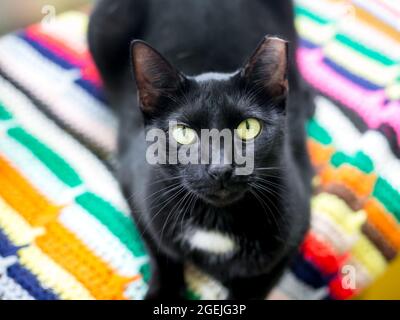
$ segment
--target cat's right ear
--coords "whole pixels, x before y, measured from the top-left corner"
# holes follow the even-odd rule
[[[133,70],[137,86],[140,106],[143,112],[150,115],[158,112],[159,107],[159,102],[162,97],[169,97],[175,94],[181,86],[184,80],[184,76],[175,69],[161,54],[146,43],[140,40],[134,40],[131,45],[131,54]]]

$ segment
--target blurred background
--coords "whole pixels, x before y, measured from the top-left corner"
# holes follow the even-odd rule
[[[0,5],[1,18],[0,21],[0,35],[19,28],[24,27],[32,23],[42,19],[49,15],[62,13],[67,10],[74,9],[81,7],[85,8],[91,1],[89,0],[15,0],[1,0]]]

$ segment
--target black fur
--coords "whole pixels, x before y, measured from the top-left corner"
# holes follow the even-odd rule
[[[313,111],[313,103],[309,92],[298,75],[294,58],[295,36],[292,5],[286,0],[100,0],[92,15],[89,28],[89,43],[92,54],[104,80],[107,94],[120,120],[118,177],[149,251],[152,271],[148,299],[162,298],[171,299],[183,297],[183,262],[189,261],[219,280],[229,289],[229,298],[259,299],[264,297],[275,284],[295,253],[309,225],[309,204],[312,172],[306,150],[304,126],[306,119]],[[220,185],[211,178],[211,167],[206,165],[150,165],[145,161],[146,145],[144,131],[155,126],[166,130],[169,119],[183,121],[196,130],[203,128],[233,129],[243,120],[250,117],[259,118],[265,126],[255,144],[255,172],[249,176],[236,176],[231,174],[225,183],[230,192],[241,195],[228,201],[210,195],[219,192]],[[268,54],[255,61],[246,59],[266,34],[276,35],[289,41],[291,49],[288,56],[289,95],[285,96],[285,85],[260,88],[259,83],[268,83],[270,74],[263,69],[267,64],[277,64]],[[194,227],[219,230],[233,235],[239,248],[233,255],[224,257],[193,250],[181,239],[184,232]],[[138,64],[145,70],[137,70],[138,48],[133,48],[133,67],[141,93],[139,100],[130,65],[130,42],[138,38],[143,39],[155,46],[167,60],[145,44],[138,44],[150,61]],[[227,80],[199,82],[183,75],[195,75],[210,71],[221,72],[233,72],[242,66],[241,71]],[[258,190],[261,201],[250,191],[249,183],[258,177],[268,179],[263,190]],[[145,72],[158,95],[143,99],[146,83],[140,77]],[[259,169],[272,166],[271,171]],[[163,92],[168,83],[168,95]],[[247,67],[253,62],[255,70]],[[177,194],[182,186],[183,193]]]

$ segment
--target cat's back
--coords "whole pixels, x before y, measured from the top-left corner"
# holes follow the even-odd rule
[[[265,35],[272,35],[279,36],[294,43],[296,38],[293,20],[293,8],[291,0],[281,0],[277,1],[265,0],[99,0],[91,16],[89,27],[89,43],[91,52],[104,79],[109,85],[114,86],[114,81],[124,75],[124,80],[130,63],[129,54],[129,47],[132,40],[141,39],[146,41],[158,50],[175,66],[184,73],[191,75],[212,71],[223,72],[230,72],[238,69]],[[291,61],[295,61],[293,55]]]
[[[241,65],[265,34],[277,35],[290,40],[294,40],[294,32],[292,20],[292,9],[290,1],[246,0],[184,0],[151,0],[146,2],[148,6],[145,29],[143,39],[155,47],[183,72],[189,74],[197,74],[208,71],[214,71],[227,72],[235,70]]]

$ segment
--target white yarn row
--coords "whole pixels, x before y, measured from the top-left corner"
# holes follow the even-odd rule
[[[105,166],[89,151],[78,142],[58,127],[41,113],[36,108],[29,99],[4,79],[0,77],[0,97],[10,112],[12,112],[18,122],[32,134],[62,157],[82,178],[86,187],[110,202],[127,215],[129,211],[127,205],[122,195],[117,182]]]
[[[5,274],[1,275],[0,276],[0,300],[34,300],[34,299],[27,291],[11,278]]]
[[[5,156],[12,166],[16,167],[18,171],[34,185],[40,193],[57,205],[65,205],[72,202],[74,199],[75,192],[63,183],[39,160],[28,150],[23,146],[7,135],[4,135],[0,140],[0,151],[4,157]]]
[[[400,16],[387,9],[378,3],[379,2],[368,0],[370,1],[362,0],[352,0],[353,4],[354,3],[358,6],[364,9],[373,15],[384,21],[391,26],[400,32]],[[400,3],[397,4],[400,6]]]
[[[0,66],[9,74],[48,106],[52,112],[77,131],[83,133],[95,144],[110,152],[114,151],[116,146],[116,134],[117,122],[110,111],[96,99],[85,91],[85,90],[74,83],[75,79],[79,78],[80,74],[79,70],[65,70],[43,56],[27,43],[23,40],[13,35],[3,37],[0,41]]]
[[[377,51],[394,60],[400,60],[400,41],[396,41],[379,30],[367,24],[360,20],[356,19],[345,19],[338,21],[338,31],[344,33],[353,39],[360,43]]]
[[[323,48],[325,55],[339,65],[355,74],[360,76],[368,80],[373,83],[380,85],[381,87],[385,87],[393,83],[400,73],[400,65],[387,66],[375,60],[371,59],[344,45],[337,41],[332,41]]]
[[[328,295],[329,291],[327,287],[323,287],[318,289],[313,288],[300,280],[290,271],[287,271],[283,276],[279,283],[278,282],[277,288],[290,298],[296,300],[318,300],[322,299]]]

